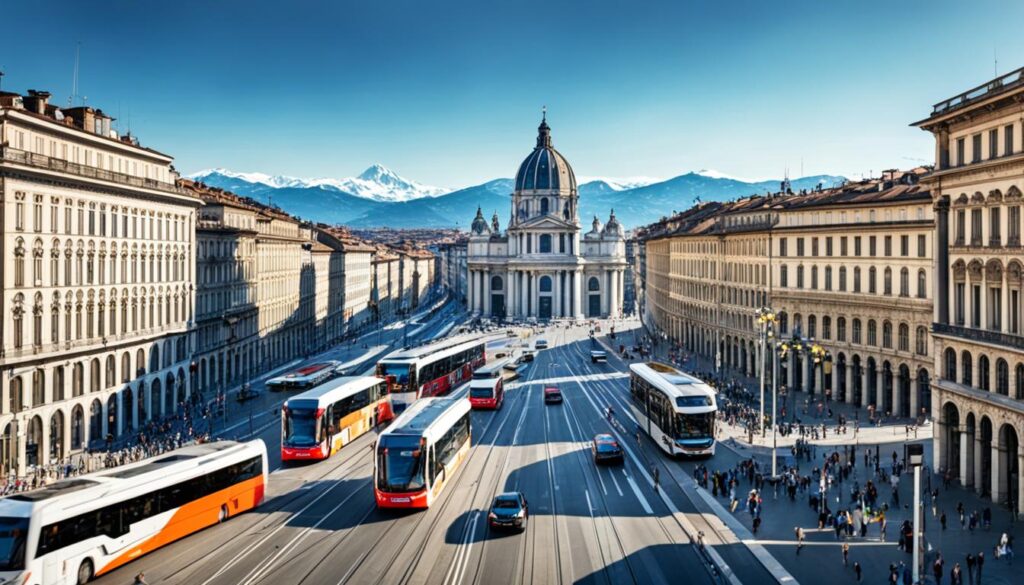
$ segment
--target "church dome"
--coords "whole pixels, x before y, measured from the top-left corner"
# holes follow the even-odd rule
[[[474,235],[481,235],[486,233],[490,233],[490,229],[482,213],[482,209],[478,207],[477,213],[472,223],[471,230]]]
[[[608,221],[603,230],[603,232],[606,236],[613,237],[624,237],[624,230],[622,226],[615,216],[614,210],[612,210]]]
[[[577,185],[573,170],[567,161],[558,151],[553,148],[551,140],[551,128],[546,124],[546,114],[538,129],[537,145],[533,151],[522,163],[516,176],[515,191],[542,192],[565,195],[576,195]]]

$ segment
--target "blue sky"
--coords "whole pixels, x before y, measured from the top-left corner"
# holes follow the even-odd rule
[[[706,167],[740,177],[778,177],[788,165],[792,174],[830,173],[852,176],[892,167],[908,167],[932,156],[932,139],[907,124],[927,116],[933,103],[991,79],[995,50],[1000,74],[1024,65],[1024,2],[830,0],[825,2],[533,0],[504,1],[338,0],[121,1],[10,3],[3,8],[5,38],[0,50],[4,90],[48,89],[64,103],[70,95],[75,45],[81,43],[80,92],[91,104],[119,117],[145,144],[172,155],[183,173],[215,166],[298,176],[349,176],[377,161],[420,182],[457,188],[512,174],[532,147],[542,105],[547,105],[555,143],[582,176],[666,178]]]

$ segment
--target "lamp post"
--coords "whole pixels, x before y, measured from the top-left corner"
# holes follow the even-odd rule
[[[764,412],[765,404],[765,351],[768,338],[774,336],[774,326],[777,322],[777,318],[771,308],[765,307],[757,309],[755,319],[759,329],[759,358],[760,380],[760,412],[759,423],[762,439],[765,435]],[[773,397],[773,411],[774,409],[774,395]],[[774,411],[772,419],[774,425]]]
[[[775,367],[777,373],[780,361],[786,358],[790,351],[798,354],[804,350],[805,345],[804,341],[798,334],[794,333],[791,339],[783,341],[776,341],[774,354],[776,362]],[[775,400],[773,396],[773,436],[772,459],[772,476],[777,478],[777,426],[774,419]],[[774,393],[775,383],[773,379],[773,395]],[[794,374],[791,371],[790,375]]]

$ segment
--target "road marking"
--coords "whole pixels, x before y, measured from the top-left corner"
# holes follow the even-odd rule
[[[646,498],[642,494],[634,480],[623,471],[623,473],[626,477],[627,481],[635,495],[640,502],[646,514],[652,514],[653,510]]]
[[[624,496],[624,495],[618,483],[614,473],[610,471],[610,476],[620,497]]]
[[[585,490],[585,493],[588,509],[589,512],[592,517],[594,509],[591,502],[589,495],[589,490]]]

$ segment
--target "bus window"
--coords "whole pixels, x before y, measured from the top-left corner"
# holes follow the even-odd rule
[[[289,408],[286,413],[285,434],[284,442],[288,445],[293,446],[311,446],[318,444],[318,418],[315,410],[311,409],[299,409]]]
[[[25,517],[0,517],[0,571],[19,571],[24,569],[29,518]]]

